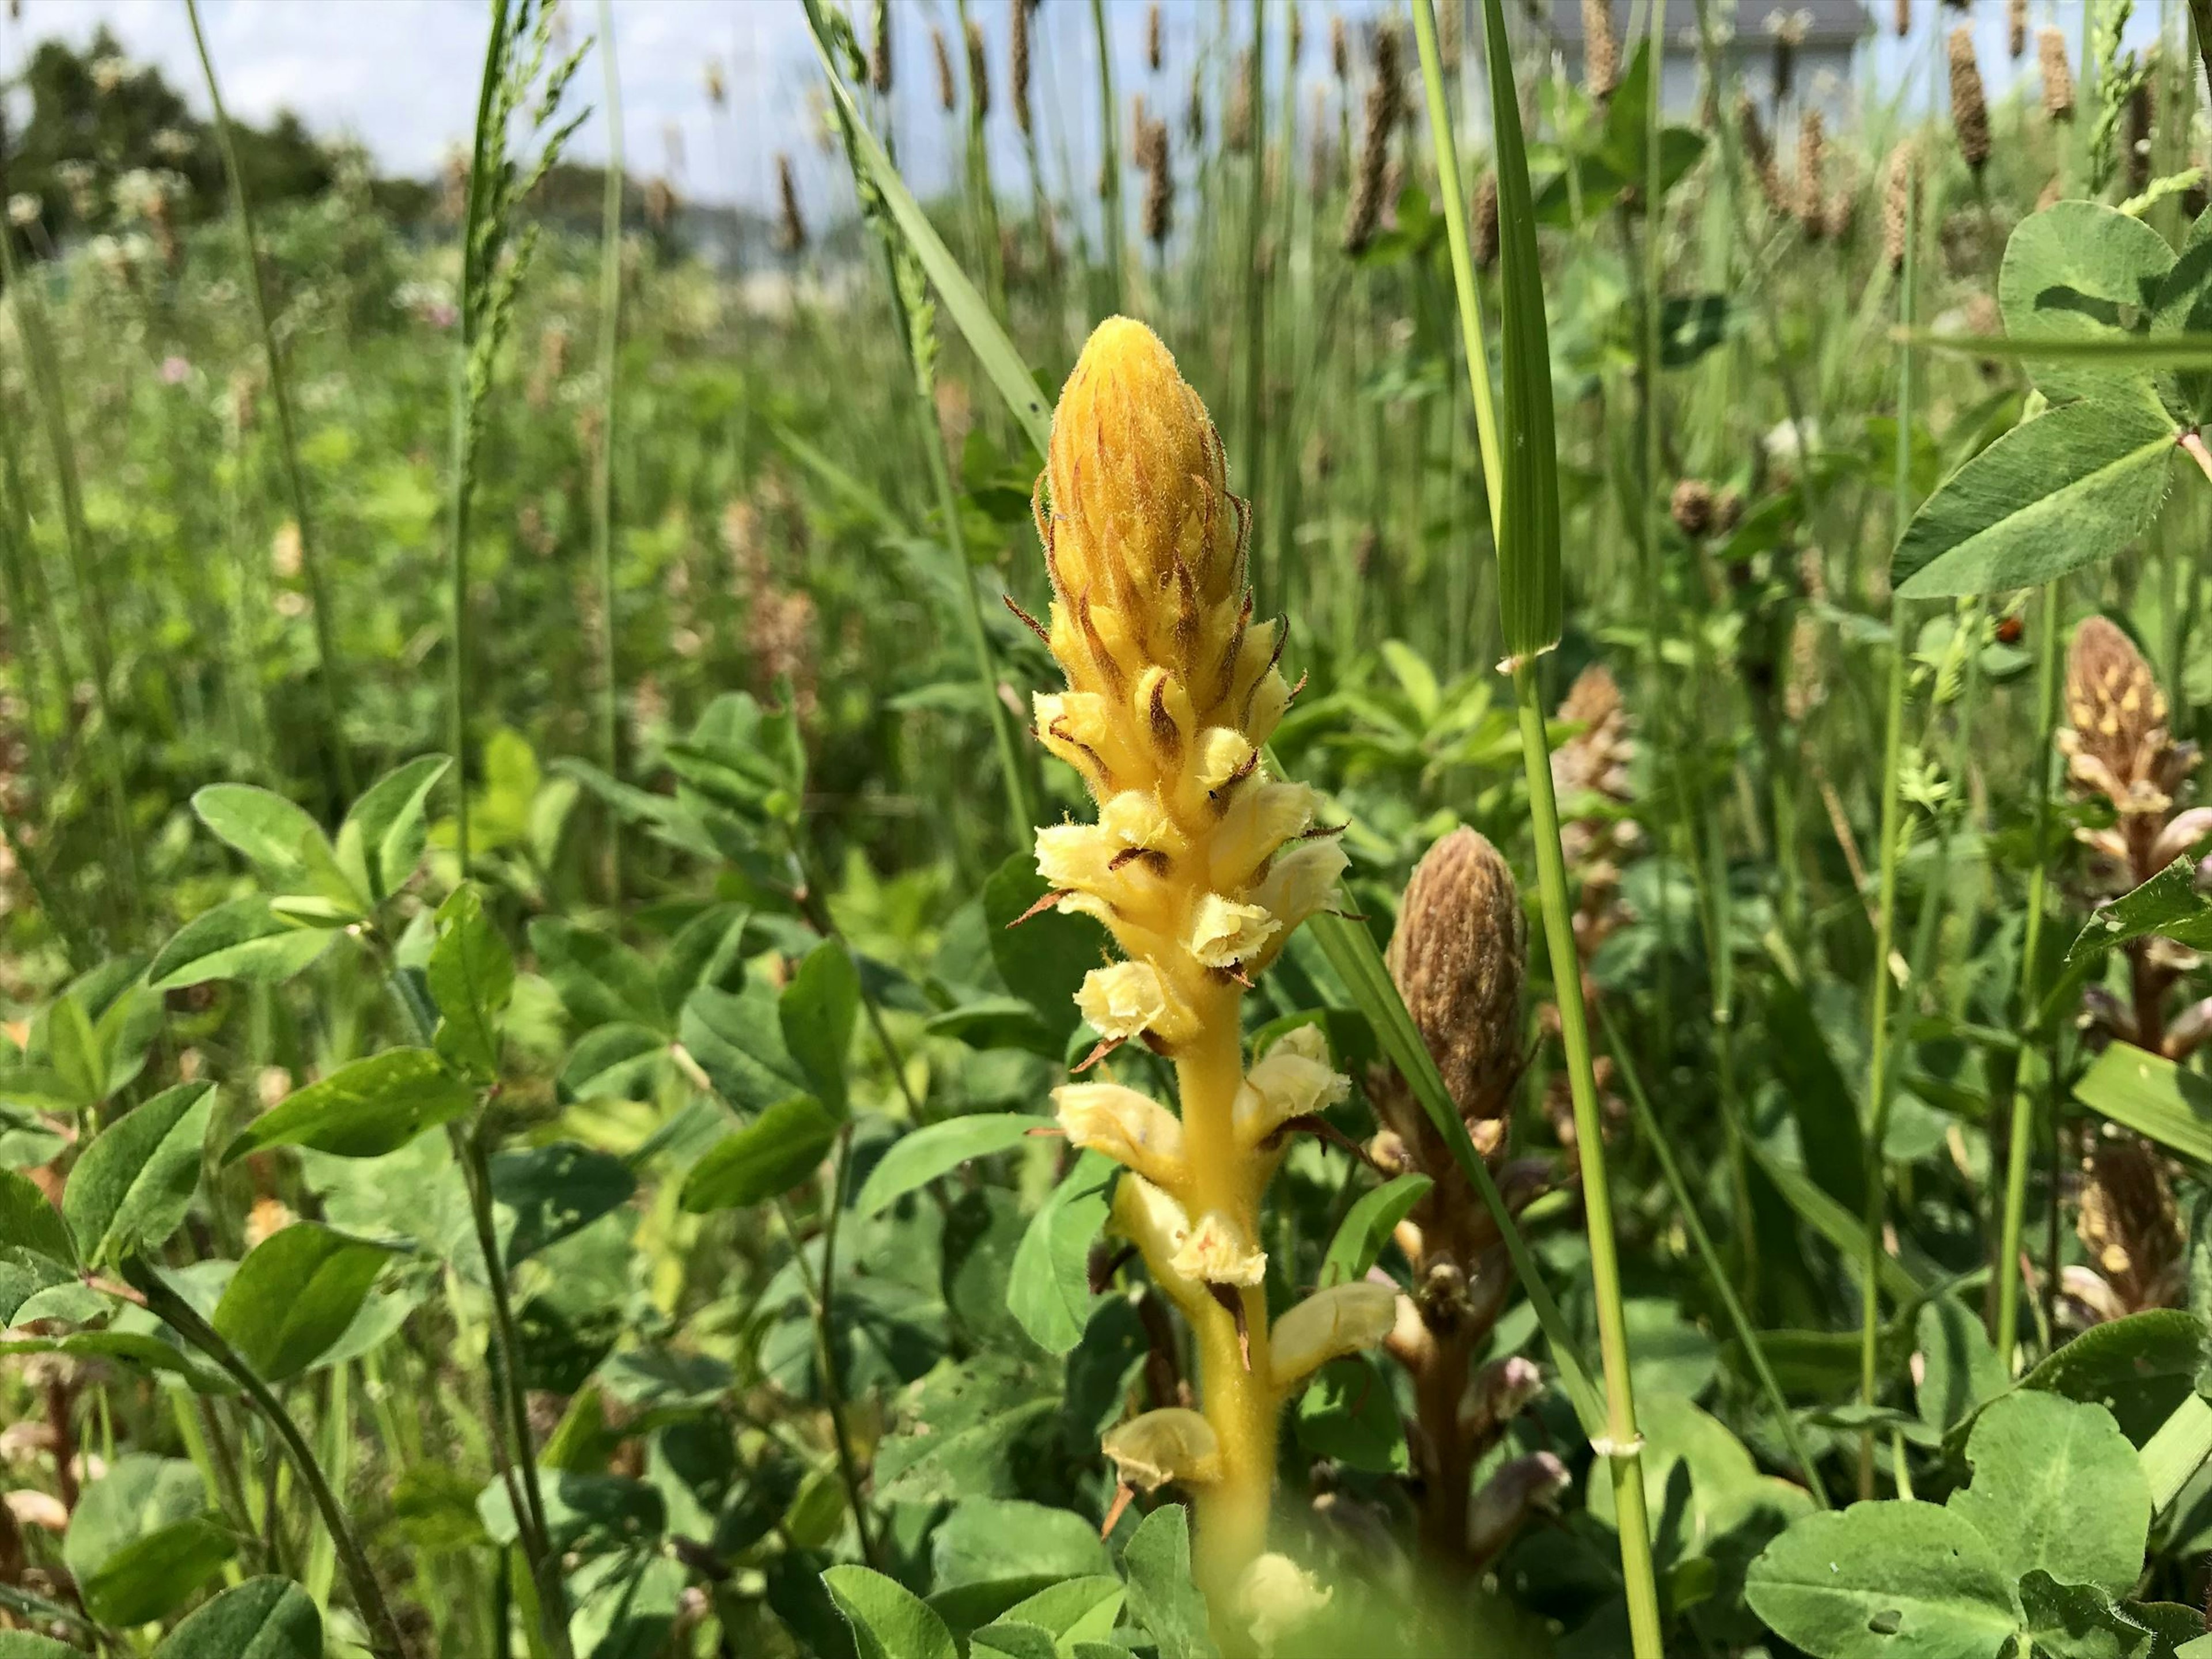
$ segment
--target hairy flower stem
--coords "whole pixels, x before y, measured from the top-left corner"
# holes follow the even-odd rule
[[[255,314],[264,356],[294,519],[299,535],[301,571],[308,587],[317,650],[319,685],[337,783],[341,797],[350,802],[355,787],[351,761],[343,730],[344,679],[333,633],[331,599],[319,555],[301,462],[288,378],[276,340],[250,198],[196,0],[186,0],[186,13],[211,105]]]
[[[2039,736],[2031,780],[2036,830],[2036,855],[2028,874],[2019,980],[2018,1018],[2024,1022],[2036,1018],[2041,937],[2046,905],[2051,800],[2049,758],[2059,715],[2058,683],[2060,582],[2046,583],[2039,597],[2037,683]],[[2010,1373],[2017,1345],[2021,1231],[2033,1117],[2033,1101],[2021,1081],[2025,1049],[2014,1064],[1998,1256],[1995,1266],[1996,1292],[1994,1340],[1998,1358]]]
[[[147,1309],[218,1365],[234,1380],[283,1444],[318,1510],[345,1570],[362,1616],[369,1626],[375,1650],[385,1659],[407,1659],[410,1652],[363,1548],[303,1432],[277,1397],[237,1351],[147,1263],[136,1258],[124,1265],[125,1278],[144,1297]]]
[[[1512,666],[1546,934],[1572,1101],[1607,1400],[1607,1445],[1594,1448],[1610,1464],[1624,1581],[1636,1659],[1659,1659],[1663,1638],[1641,1463],[1641,1438],[1638,1425],[1603,1137],[1567,884],[1544,714],[1533,663],[1522,659]],[[1419,12],[1430,14],[1430,0],[1419,0]]]

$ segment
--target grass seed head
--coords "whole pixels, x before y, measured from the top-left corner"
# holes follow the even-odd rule
[[[1391,196],[1389,188],[1392,142],[1404,105],[1400,36],[1395,25],[1387,19],[1376,27],[1374,39],[1373,74],[1364,103],[1361,147],[1343,239],[1345,251],[1355,254],[1364,250],[1374,238]]]
[[[1350,54],[1349,31],[1344,16],[1340,13],[1334,13],[1330,20],[1330,55],[1332,72],[1340,85],[1348,82],[1350,75]]]
[[[1146,190],[1143,205],[1143,234],[1158,249],[1165,242],[1172,229],[1174,192],[1169,131],[1164,119],[1145,117],[1140,106],[1138,125],[1136,158],[1146,178]]]
[[[2008,50],[2009,58],[2016,61],[2025,53],[2027,30],[2027,0],[2008,0]]]
[[[1498,182],[1494,170],[1486,169],[1476,182],[1470,218],[1470,251],[1477,268],[1486,271],[1494,265],[1500,250],[1500,236]]]
[[[1031,60],[1030,8],[1026,0],[1009,0],[1009,93],[1018,128],[1025,137],[1034,131],[1030,91]]]
[[[1744,154],[1770,209],[1779,216],[1790,216],[1793,204],[1783,182],[1776,155],[1755,103],[1748,94],[1739,94],[1736,108],[1738,124]]]
[[[1797,165],[1798,217],[1805,234],[1811,240],[1819,240],[1826,234],[1827,220],[1824,179],[1826,143],[1823,115],[1818,108],[1808,107],[1801,115]]]
[[[1893,33],[1897,38],[1902,39],[1909,35],[1911,25],[1911,0],[1895,0],[1893,22]]]
[[[870,60],[870,82],[878,95],[888,95],[893,86],[893,63],[889,0],[878,0],[873,10]]]
[[[971,19],[967,23],[965,33],[970,91],[973,107],[973,118],[979,123],[988,120],[991,107],[991,88],[986,40],[980,25]]]
[[[957,88],[951,59],[945,37],[941,27],[933,27],[931,33],[933,58],[940,107],[945,113],[952,113],[957,106]]]
[[[1984,169],[1991,154],[1991,137],[1984,88],[1976,57],[1971,25],[1961,23],[1951,30],[1948,44],[1948,70],[1952,121],[1962,159],[1978,177]]]
[[[1911,143],[1899,143],[1891,153],[1886,168],[1883,200],[1883,241],[1885,262],[1892,271],[1902,270],[1910,231],[1910,204],[1913,163]]]
[[[1158,0],[1153,0],[1147,11],[1146,38],[1146,52],[1148,67],[1155,75],[1162,70],[1164,59],[1164,31],[1162,9]]]
[[[1229,102],[1224,119],[1223,143],[1229,151],[1241,155],[1249,153],[1252,146],[1255,68],[1253,52],[1248,47],[1240,52],[1232,79]]]
[[[1620,63],[1619,44],[1614,34],[1610,0],[1582,0],[1581,12],[1583,32],[1584,88],[1593,100],[1609,98],[1617,83]]]
[[[2072,120],[2075,111],[2075,85],[2063,33],[2055,27],[2045,26],[2038,31],[2038,48],[2043,106],[2046,118],[2055,122]]]
[[[793,166],[788,153],[779,152],[775,157],[780,209],[780,221],[777,241],[779,249],[787,254],[804,252],[809,243],[808,229],[801,211]]]

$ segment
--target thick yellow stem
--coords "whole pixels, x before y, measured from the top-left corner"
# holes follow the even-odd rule
[[[1218,1437],[1222,1475],[1194,1492],[1197,1524],[1194,1549],[1198,1581],[1218,1613],[1230,1606],[1237,1581],[1265,1547],[1274,1480],[1279,1401],[1272,1382],[1265,1288],[1255,1285],[1241,1291],[1247,1341],[1241,1345],[1233,1316],[1219,1304],[1205,1304],[1192,1315],[1200,1358],[1201,1409]],[[1177,1055],[1178,1080],[1191,1185],[1182,1197],[1193,1218],[1213,1211],[1231,1218],[1245,1237],[1258,1237],[1258,1158],[1239,1152],[1233,1132],[1233,1107],[1243,1077],[1237,995],[1215,989],[1208,999],[1199,1036]]]

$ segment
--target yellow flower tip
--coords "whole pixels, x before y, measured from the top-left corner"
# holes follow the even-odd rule
[[[1255,1558],[1239,1577],[1234,1595],[1235,1605],[1260,1653],[1271,1656],[1283,1639],[1311,1620],[1332,1601],[1334,1591],[1286,1556],[1272,1551]]]
[[[1274,1326],[1273,1335],[1273,1370],[1274,1386],[1287,1392],[1328,1361],[1381,1342],[1392,1330],[1396,1317],[1398,1294],[1391,1285],[1363,1280],[1330,1286],[1290,1309]]]
[[[1076,993],[1079,1012],[1105,1042],[1116,1043],[1139,1038],[1169,1023],[1170,1004],[1167,989],[1157,970],[1145,962],[1122,962],[1090,970]]]
[[[1179,1181],[1183,1169],[1184,1139],[1181,1122],[1161,1105],[1133,1090],[1114,1084],[1065,1085],[1053,1091],[1058,1120],[1076,1147],[1097,1151],[1156,1183]]]
[[[1347,1097],[1349,1080],[1329,1065],[1325,1037],[1317,1025],[1308,1024],[1285,1034],[1250,1070],[1238,1092],[1233,1111],[1238,1143],[1249,1151],[1255,1148],[1291,1119],[1313,1115]]]
[[[1222,1472],[1218,1440],[1212,1424],[1198,1412],[1182,1407],[1148,1411],[1110,1431],[1103,1439],[1102,1450],[1115,1464],[1121,1482],[1147,1494],[1172,1481],[1194,1486],[1218,1480]]]
[[[1267,1257],[1233,1220],[1219,1212],[1207,1212],[1191,1230],[1170,1261],[1171,1271],[1196,1284],[1255,1287],[1264,1281]]]
[[[1194,961],[1207,968],[1232,970],[1256,959],[1279,933],[1281,924],[1265,905],[1236,901],[1209,891],[1194,906],[1183,944]]]
[[[1179,374],[1174,358],[1151,328],[1116,316],[1098,325],[1066,383],[1054,416],[1047,464],[1052,511],[1049,550],[1056,587],[1062,597],[1097,608],[1129,608],[1157,639],[1180,611],[1217,605],[1241,586],[1239,514],[1228,495],[1222,447],[1201,400]],[[1071,651],[1062,662],[1074,664],[1082,654]],[[1062,634],[1072,648],[1078,629]]]

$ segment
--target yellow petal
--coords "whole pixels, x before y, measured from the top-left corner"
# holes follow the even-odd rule
[[[1115,1462],[1121,1482],[1147,1494],[1172,1481],[1192,1485],[1218,1480],[1222,1469],[1218,1437],[1208,1420],[1196,1411],[1178,1407],[1149,1411],[1115,1428],[1104,1436],[1101,1449]]]
[[[1390,1285],[1362,1280],[1330,1286],[1292,1307],[1274,1326],[1272,1338],[1273,1380],[1278,1389],[1287,1390],[1328,1361],[1380,1342],[1389,1332],[1395,1321],[1397,1293]]]

